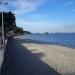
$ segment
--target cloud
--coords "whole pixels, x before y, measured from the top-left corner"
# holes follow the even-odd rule
[[[21,15],[19,14],[23,14],[29,12],[34,11],[41,5],[46,1],[44,0],[13,0],[9,1],[9,3],[12,8],[13,6],[15,10],[14,11],[15,13]]]
[[[17,19],[17,24],[18,26],[23,27],[24,30],[26,30],[30,31],[34,33],[34,32],[37,33],[51,32],[75,32],[75,24],[68,22],[70,23],[66,23],[54,21],[53,22],[51,21],[33,21],[21,19],[19,19],[18,21]]]
[[[39,33],[48,32],[58,32],[59,30],[57,29],[60,29],[62,25],[61,24],[63,23],[53,22],[47,21],[49,22],[45,21],[33,21],[20,19],[18,20],[17,21],[17,25],[24,28],[24,30],[26,30],[30,31],[34,33],[34,32],[38,33],[39,31]]]
[[[75,12],[75,8],[74,10],[71,11],[74,12]]]
[[[73,5],[73,1],[68,1],[66,4],[66,6],[70,6]]]

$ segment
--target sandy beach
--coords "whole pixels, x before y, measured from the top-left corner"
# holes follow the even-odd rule
[[[10,39],[7,44],[6,49],[4,53],[4,59],[1,71],[2,75],[9,75],[7,74],[12,75],[75,75],[75,49],[65,47],[56,45],[53,45],[47,44],[40,42],[27,39],[17,38],[15,39]]]
[[[41,60],[36,56],[36,54],[36,53],[31,53],[31,51],[29,51],[26,47],[22,46],[23,41],[25,44],[26,40],[24,39],[25,40],[20,39],[16,39],[16,40],[12,38],[8,40],[5,51],[4,52],[4,57],[1,69],[1,75],[60,75],[60,74],[47,64]],[[37,52],[37,56],[38,54],[40,57],[43,56],[42,54],[38,53]]]
[[[20,44],[26,48],[32,53],[35,54],[36,58],[37,57],[45,63],[52,67],[54,69],[59,73],[62,75],[75,75],[75,49],[65,47],[56,45],[53,45],[40,43],[36,41],[31,40],[27,39],[29,40],[21,39],[23,40],[19,40]]]

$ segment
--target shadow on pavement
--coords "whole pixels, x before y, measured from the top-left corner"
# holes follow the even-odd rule
[[[61,75],[59,73],[55,71],[55,70],[45,63],[35,56],[35,53],[32,53],[27,49],[20,44],[18,40],[13,39],[9,39],[7,43],[6,48],[4,54],[4,58],[1,70],[1,75]],[[41,54],[42,53],[38,54],[40,57]]]

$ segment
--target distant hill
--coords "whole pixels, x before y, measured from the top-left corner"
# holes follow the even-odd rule
[[[32,34],[32,33],[28,31],[24,31],[24,34]]]
[[[47,32],[43,33],[46,34],[50,34]]]

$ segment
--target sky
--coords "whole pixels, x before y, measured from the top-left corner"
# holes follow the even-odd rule
[[[3,2],[8,2],[8,5],[6,6],[2,6],[0,4],[0,8],[1,7],[5,10],[3,11],[13,11],[11,12],[15,13],[16,17],[16,22],[17,26],[22,27],[23,27],[24,30],[33,32],[34,33],[43,33],[47,32],[51,33],[64,32],[64,33],[68,32],[70,33],[75,32],[75,0],[6,0]]]

